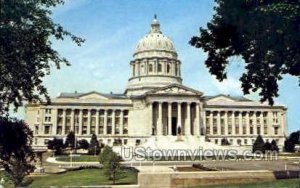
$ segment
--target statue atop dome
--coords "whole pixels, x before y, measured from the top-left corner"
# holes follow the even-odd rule
[[[155,13],[154,18],[151,25],[151,33],[161,33],[160,28],[160,24],[158,20],[157,21],[157,16]]]

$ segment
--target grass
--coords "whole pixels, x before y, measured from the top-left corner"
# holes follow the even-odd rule
[[[96,156],[92,155],[81,155],[79,156],[73,156],[72,159],[73,162],[99,162],[99,158],[96,154]],[[60,155],[55,157],[57,161],[70,162],[70,156],[66,155]]]
[[[14,186],[12,181],[10,180],[9,179],[6,172],[4,171],[0,171],[0,179],[3,178],[5,182],[3,186],[6,188],[13,188]]]
[[[225,185],[207,186],[200,186],[196,188],[200,188],[221,188],[299,188],[300,186],[300,179],[285,179],[283,180],[279,180],[268,182],[262,182],[245,184],[233,185]]]
[[[112,181],[108,180],[105,175],[103,169],[82,169],[84,170],[69,171],[65,173],[61,174],[56,174],[40,177],[30,177],[26,180],[28,181],[32,181],[32,183],[27,187],[34,188],[40,188],[54,186],[80,186],[103,185],[108,185],[112,184]],[[136,184],[137,182],[137,172],[134,170],[126,168],[127,169],[124,168],[120,174],[120,179],[116,180],[116,184]]]

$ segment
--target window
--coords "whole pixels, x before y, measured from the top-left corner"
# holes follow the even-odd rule
[[[151,63],[149,66],[149,72],[153,72],[153,65]]]
[[[45,122],[51,122],[51,117],[47,117],[47,115],[45,118]]]
[[[162,72],[162,64],[160,63],[158,63],[158,72]]]
[[[136,142],[136,146],[140,145],[141,144],[141,140],[137,139]]]
[[[235,125],[235,134],[241,134],[239,133],[240,129],[239,131],[239,125],[237,125],[239,124]]]
[[[248,142],[247,143],[247,139],[246,140],[245,138],[244,143],[246,146]]]
[[[167,64],[167,73],[171,72],[170,71],[170,66],[171,65]]]
[[[50,134],[50,126],[48,124],[46,127],[45,125],[44,134]]]
[[[51,109],[45,109],[45,114],[51,114]]]
[[[274,134],[277,135],[278,135],[278,131],[279,127],[274,127]]]
[[[34,130],[35,135],[38,135],[39,130],[39,126],[37,125],[35,125],[35,132]]]

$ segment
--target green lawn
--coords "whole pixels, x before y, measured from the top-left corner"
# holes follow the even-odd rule
[[[105,185],[112,184],[112,181],[107,180],[107,179],[104,175],[104,171],[101,169],[82,169],[84,170],[70,171],[62,174],[58,174],[50,175],[42,177],[31,177],[27,179],[29,180],[33,180],[33,182],[27,187],[38,188],[53,186],[82,186],[101,185]],[[116,182],[116,184],[137,184],[137,174],[134,170],[128,169],[123,169],[119,179]]]
[[[3,186],[6,188],[13,188],[14,187],[12,182],[11,182],[7,176],[7,175],[5,171],[0,171],[0,179],[3,178],[4,178],[5,182]]]
[[[99,157],[96,155],[97,156],[91,155],[82,155],[78,156],[73,156],[72,159],[73,162],[97,162],[99,161]],[[70,156],[66,155],[59,155],[61,156],[56,156],[56,160],[59,161],[71,162],[70,161]]]
[[[287,179],[283,180],[278,180],[270,182],[256,183],[247,184],[233,185],[227,185],[209,186],[200,186],[197,188],[203,188],[201,187],[210,188],[299,188],[300,186],[300,179]]]

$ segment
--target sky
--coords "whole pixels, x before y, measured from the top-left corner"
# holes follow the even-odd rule
[[[55,97],[61,92],[81,92],[98,91],[104,93],[123,93],[126,87],[130,73],[129,63],[132,58],[137,42],[150,30],[150,25],[154,15],[156,13],[161,25],[161,29],[163,33],[172,39],[182,64],[181,68],[183,81],[183,84],[198,90],[202,92],[206,95],[217,95],[222,93],[227,95],[238,96],[242,95],[239,79],[244,70],[244,63],[238,58],[232,58],[228,68],[228,79],[222,82],[217,81],[214,77],[210,75],[204,63],[207,56],[201,49],[196,49],[188,44],[191,37],[199,34],[199,27],[205,27],[211,19],[214,13],[214,0],[147,0],[125,0],[68,0],[64,5],[54,8],[52,17],[55,22],[61,24],[64,28],[72,33],[85,39],[85,43],[80,47],[76,46],[71,40],[57,41],[53,40],[53,48],[57,50],[61,56],[66,57],[72,65],[70,66],[62,66],[60,70],[57,70],[53,67],[50,75],[44,79],[44,83],[51,97]],[[300,129],[300,106],[297,102],[300,98],[300,89],[296,77],[289,76],[285,76],[283,80],[279,82],[279,97],[275,99],[276,104],[285,105],[288,109],[288,128],[290,132]],[[245,96],[253,100],[259,100],[259,96],[255,93]],[[21,109],[20,114],[24,114]]]

